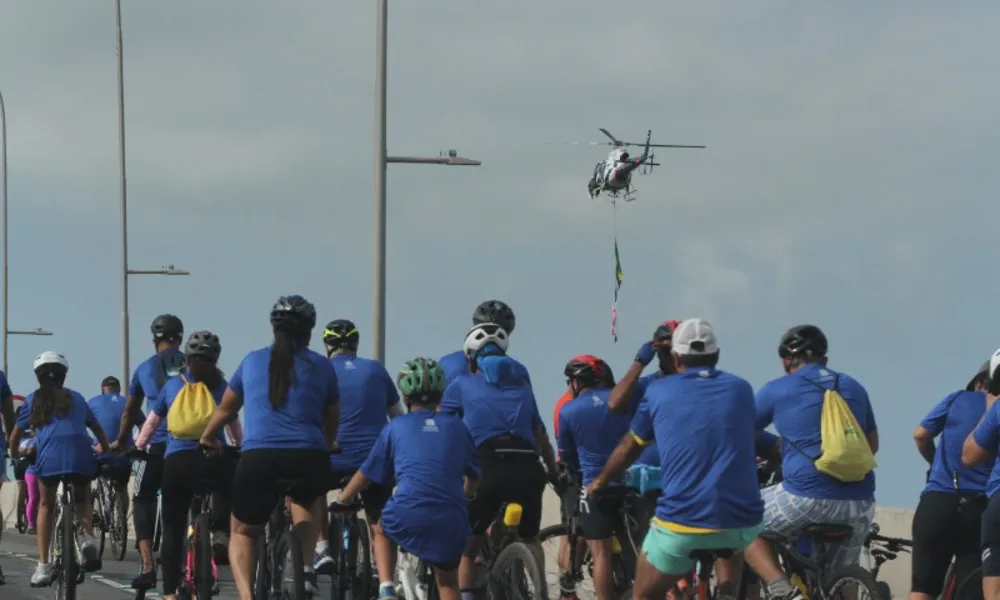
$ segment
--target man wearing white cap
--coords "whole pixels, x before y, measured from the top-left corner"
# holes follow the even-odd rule
[[[613,454],[601,475],[587,487],[588,495],[602,487],[636,459],[644,447],[655,441],[660,455],[662,492],[639,558],[633,591],[636,599],[661,599],[678,580],[692,571],[696,562],[689,556],[696,550],[728,550],[740,553],[763,530],[763,506],[756,473],[753,388],[745,379],[717,369],[720,351],[712,326],[702,318],[683,321],[672,333],[672,355],[677,374],[655,380],[647,386],[632,424],[632,429]],[[717,571],[717,587],[722,597],[733,597],[734,580]],[[764,578],[781,576],[781,570],[773,560],[763,564],[750,563]],[[776,597],[791,600],[802,597],[796,590]]]

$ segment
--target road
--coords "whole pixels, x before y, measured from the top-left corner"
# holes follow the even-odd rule
[[[37,562],[37,549],[35,536],[22,535],[12,530],[5,530],[0,541],[0,565],[6,577],[7,584],[0,587],[0,597],[21,600],[49,600],[55,597],[55,588],[30,588],[30,578]],[[109,558],[110,548],[105,551],[102,571],[96,574],[88,575],[86,580],[77,590],[77,600],[113,600],[117,598],[132,598],[134,593],[129,584],[139,570],[138,553],[131,548],[123,561],[119,562]],[[229,567],[220,567],[220,595],[214,597],[223,600],[236,600],[238,596]],[[320,577],[320,597],[327,597],[327,582],[325,577]],[[150,591],[145,597],[151,600],[160,600],[160,594]]]

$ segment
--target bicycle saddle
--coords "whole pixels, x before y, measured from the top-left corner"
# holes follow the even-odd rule
[[[810,538],[818,541],[833,542],[837,542],[845,540],[853,535],[854,531],[852,526],[841,524],[830,524],[818,523],[810,525],[803,529],[802,536]]]

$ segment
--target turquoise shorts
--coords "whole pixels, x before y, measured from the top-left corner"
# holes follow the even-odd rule
[[[746,528],[725,530],[715,533],[679,533],[671,531],[654,522],[650,527],[642,545],[642,550],[649,562],[661,573],[667,575],[683,575],[689,573],[694,569],[696,562],[690,555],[692,551],[701,550],[730,549],[737,552],[743,551],[764,529],[763,523]]]

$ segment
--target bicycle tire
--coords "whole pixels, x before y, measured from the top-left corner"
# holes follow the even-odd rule
[[[106,531],[108,526],[105,522],[104,498],[103,487],[99,480],[96,493],[92,494],[92,501],[93,507],[92,511],[94,526],[97,531],[95,533],[99,532],[98,537],[98,552],[99,558],[103,558],[106,542]]]
[[[372,582],[371,543],[368,523],[363,519],[358,518],[355,523],[357,546],[355,553],[357,559],[354,576],[353,600],[369,600],[372,596]]]
[[[978,567],[963,578],[961,582],[957,585],[954,594],[950,600],[980,600],[983,598],[982,583],[982,567]]]
[[[18,491],[17,514],[16,529],[22,535],[26,533],[28,528],[27,521],[27,493],[25,490],[23,501],[21,497],[21,491],[19,488]],[[18,482],[19,485],[24,482]]]
[[[286,546],[291,557],[292,569],[292,595],[290,600],[302,600],[306,598],[304,571],[304,559],[302,549],[297,535],[293,529],[287,529],[283,536],[286,540]]]
[[[76,550],[74,524],[74,509],[73,504],[63,506],[63,515],[62,530],[59,534],[62,538],[62,558],[63,566],[61,570],[61,574],[63,585],[63,600],[76,600],[77,571],[79,567],[76,563]]]
[[[880,595],[878,583],[872,576],[870,571],[858,565],[849,565],[833,569],[824,581],[825,597],[833,597],[841,586],[849,580],[855,581],[862,585],[868,591],[868,597],[872,600],[890,600],[890,598],[885,598]]]
[[[544,527],[539,531],[538,538],[540,543],[543,543],[549,539],[568,535],[568,526],[564,523]]]
[[[113,488],[110,495],[112,508],[110,512],[112,517],[111,535],[113,556],[116,561],[123,561],[127,550],[128,533],[127,516],[124,502],[118,493]]]
[[[209,515],[201,512],[196,519],[193,546],[195,553],[193,581],[194,579],[197,600],[211,600],[214,581],[212,571],[212,559],[213,555]]]
[[[491,598],[498,600],[505,600],[512,597],[508,595],[512,587],[500,579],[505,570],[520,563],[521,574],[527,572],[527,578],[534,590],[533,598],[548,598],[547,587],[544,570],[537,560],[531,549],[523,542],[515,541],[505,546],[503,550],[497,555],[490,573],[488,588]]]
[[[331,587],[329,596],[330,600],[348,600],[348,588],[354,583],[348,580],[349,575],[347,566],[348,552],[343,547],[343,530],[346,520],[342,515],[331,515],[327,535],[329,550],[334,566],[334,571],[331,576]]]

